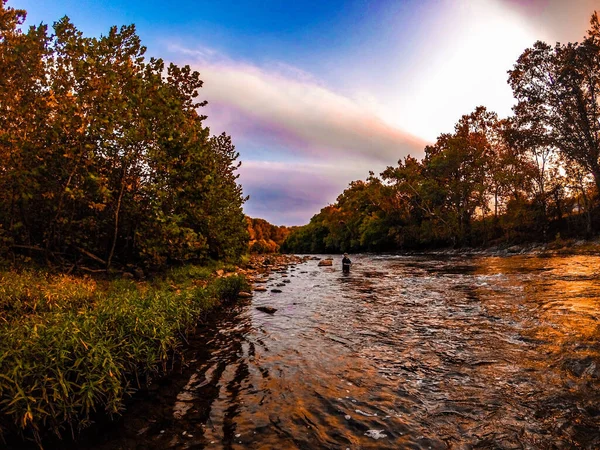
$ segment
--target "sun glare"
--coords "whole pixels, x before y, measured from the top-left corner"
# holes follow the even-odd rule
[[[430,38],[418,50],[421,54],[419,61],[403,84],[394,106],[395,116],[390,122],[428,141],[433,141],[442,132],[450,131],[460,115],[468,113],[481,104],[503,115],[509,114],[513,101],[511,90],[507,84],[507,70],[511,69],[514,63],[523,50],[535,42],[536,37],[524,19],[495,0],[469,2],[462,0],[445,3],[444,10],[439,11],[439,16],[426,25],[431,27]]]

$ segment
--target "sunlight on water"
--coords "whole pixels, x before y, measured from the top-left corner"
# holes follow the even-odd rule
[[[321,448],[346,449],[417,448],[421,449],[472,448],[600,448],[600,331],[597,313],[600,309],[600,258],[585,256],[543,258],[535,257],[390,257],[354,256],[351,275],[342,275],[338,260],[332,268],[318,267],[316,260],[271,276],[266,292],[255,292],[253,301],[225,314],[215,328],[203,330],[196,339],[202,350],[177,390],[162,400],[168,404],[168,418],[148,411],[144,416],[158,425],[150,428],[147,446],[155,448]],[[278,310],[272,315],[256,310],[256,306],[272,306]],[[278,294],[269,291],[284,278],[289,279]]]

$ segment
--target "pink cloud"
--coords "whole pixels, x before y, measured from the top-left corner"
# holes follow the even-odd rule
[[[202,51],[197,52],[179,48],[180,52],[193,55],[197,62],[191,62],[191,66],[200,71],[204,84],[202,95],[209,103],[204,112],[209,115],[209,124],[214,132],[225,131],[234,136],[259,128],[276,131],[282,139],[301,145],[282,149],[289,152],[312,155],[317,154],[324,159],[335,159],[341,156],[351,159],[369,159],[391,163],[409,153],[413,154],[422,150],[426,143],[407,132],[389,125],[372,110],[348,97],[335,92],[322,84],[309,74],[285,65],[276,64],[269,71],[250,64],[235,62],[214,56],[213,52]]]
[[[209,104],[201,112],[208,115],[207,123],[214,135],[224,130],[231,135],[241,156],[240,182],[250,199],[245,205],[245,212],[254,217],[261,217],[275,224],[286,225],[303,225],[323,207],[333,202],[352,180],[365,178],[370,170],[382,169],[408,154],[420,156],[426,143],[404,131],[389,125],[370,107],[361,102],[333,91],[311,75],[288,65],[275,64],[268,70],[250,64],[234,62],[211,51],[173,48],[181,53],[193,56],[192,67],[200,71],[204,84],[201,95]],[[296,162],[286,162],[293,158]]]

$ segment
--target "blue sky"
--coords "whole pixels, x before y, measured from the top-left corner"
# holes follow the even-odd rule
[[[539,39],[552,43],[579,40],[585,33],[591,13],[600,7],[600,0],[513,0],[281,1],[103,0],[9,0],[9,6],[28,10],[28,23],[52,23],[66,14],[87,35],[105,34],[110,26],[134,23],[149,54],[180,64],[189,64],[200,71],[205,84],[200,95],[209,102],[202,112],[209,116],[207,124],[215,134],[225,131],[231,135],[243,162],[240,180],[250,199],[244,207],[247,214],[278,224],[293,225],[304,224],[325,205],[332,202],[352,180],[366,177],[369,170],[379,171],[408,154],[421,157],[424,146],[441,133],[450,131],[461,115],[469,113],[482,104],[504,116],[509,114],[513,101],[505,75],[522,51]]]

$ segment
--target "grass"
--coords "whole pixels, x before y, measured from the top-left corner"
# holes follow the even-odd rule
[[[145,283],[136,283],[130,280],[98,281],[91,278],[51,274],[35,271],[0,271],[0,435],[17,433],[41,443],[43,437],[49,433],[60,436],[66,431],[73,433],[89,424],[94,410],[116,415],[121,411],[124,399],[152,376],[166,371],[168,362],[191,330],[212,308],[223,302],[235,299],[239,291],[248,288],[245,279],[239,276],[211,279],[214,268],[190,266],[173,270],[163,278]]]

